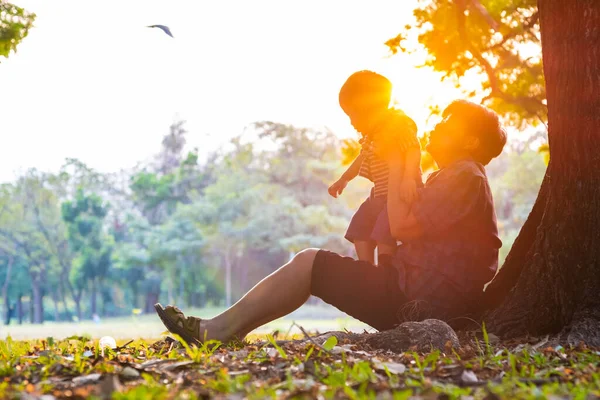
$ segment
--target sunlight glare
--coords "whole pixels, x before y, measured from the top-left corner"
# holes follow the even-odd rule
[[[381,72],[390,79],[393,85],[392,103],[405,112],[418,123],[419,131],[419,136],[430,129],[439,121],[439,117],[431,115],[431,107],[437,107],[441,110],[452,101],[458,99],[468,99],[476,102],[480,101],[483,95],[479,92],[474,98],[468,98],[467,93],[481,88],[482,75],[473,73],[461,77],[459,87],[449,80],[442,80],[442,74],[429,67],[423,67],[423,56],[416,53],[411,55],[401,54],[388,58],[388,65]]]

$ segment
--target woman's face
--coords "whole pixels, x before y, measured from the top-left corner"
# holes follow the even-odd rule
[[[441,122],[437,124],[431,133],[429,139],[426,149],[432,156],[441,155],[446,155],[463,149],[463,145],[465,128],[462,121],[450,114],[444,118]]]

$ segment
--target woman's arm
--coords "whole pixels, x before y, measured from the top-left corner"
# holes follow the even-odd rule
[[[421,177],[419,177],[420,172],[421,152],[420,148],[416,147],[410,147],[405,153],[405,174],[403,179],[410,179],[414,180]]]
[[[402,158],[398,157],[390,157],[389,166],[388,196],[387,201],[387,207],[390,229],[391,233],[394,238],[403,242],[423,236],[423,231],[420,225],[411,211],[410,205],[401,199],[401,184],[403,176],[403,169]],[[411,173],[407,169],[406,173]],[[408,165],[408,157],[406,162]]]

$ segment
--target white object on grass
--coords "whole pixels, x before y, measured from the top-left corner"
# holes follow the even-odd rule
[[[106,348],[115,349],[117,346],[116,342],[114,338],[109,336],[105,336],[101,338],[100,339],[98,344],[99,346],[101,351],[101,355],[104,356],[104,348]]]

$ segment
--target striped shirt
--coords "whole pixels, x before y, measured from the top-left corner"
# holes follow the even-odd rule
[[[406,152],[409,148],[420,148],[420,144],[416,135],[417,131],[416,123],[400,110],[396,109],[391,109],[389,114],[375,127],[374,132],[365,138],[361,152],[364,156],[364,158],[359,171],[359,175],[368,179],[374,183],[374,197],[387,197],[389,170],[387,162],[376,155],[371,149],[370,145],[373,141],[372,137],[379,135],[393,135],[402,152]]]

